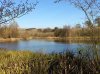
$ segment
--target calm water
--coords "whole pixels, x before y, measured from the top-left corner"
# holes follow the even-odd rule
[[[36,52],[42,52],[46,53],[57,52],[64,52],[66,50],[73,50],[74,51],[81,46],[82,47],[83,46],[84,48],[84,44],[79,44],[75,43],[69,44],[60,43],[59,41],[59,43],[51,41],[41,40],[24,40],[26,41],[22,40],[17,42],[12,42],[0,43],[0,48],[5,48],[10,49],[14,50],[12,49],[19,50],[30,50]]]

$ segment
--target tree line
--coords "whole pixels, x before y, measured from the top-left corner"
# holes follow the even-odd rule
[[[94,22],[96,23],[94,24],[96,25],[92,26],[94,28],[91,29],[91,25],[90,21],[85,21],[83,25],[83,28],[80,24],[76,24],[74,27],[66,26],[67,25],[63,26],[63,28],[61,28],[55,27],[54,31],[54,35],[57,37],[73,37],[86,36],[90,37],[93,33],[95,37],[98,36],[100,36],[100,17],[97,17]]]
[[[93,33],[95,37],[100,37],[100,17],[97,17],[94,22],[95,22],[95,26],[93,26],[92,30],[91,27],[91,23],[89,21],[85,21],[82,28],[81,24],[77,24],[73,27],[72,27],[69,25],[64,25],[63,28],[56,27],[53,29],[49,28],[41,29],[34,29],[36,28],[30,29],[25,29],[25,30],[23,33],[24,38],[25,36],[28,37],[32,36],[30,37],[62,37],[60,38],[69,37],[89,37],[93,35]],[[17,22],[15,21],[13,21],[9,24],[4,24],[0,25],[0,37],[5,38],[17,38],[21,36],[22,38],[20,30],[22,29],[20,28],[19,27],[19,26]],[[27,32],[27,36],[26,36],[25,32],[26,34]]]

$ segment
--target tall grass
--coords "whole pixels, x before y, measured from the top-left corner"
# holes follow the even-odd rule
[[[82,52],[79,51],[76,56],[73,52],[66,51],[68,52],[58,53],[47,54],[39,53],[35,53],[28,51],[13,51],[1,50],[0,53],[0,74],[100,74],[100,60],[96,61],[96,60],[89,57],[89,55],[85,54],[83,56]]]

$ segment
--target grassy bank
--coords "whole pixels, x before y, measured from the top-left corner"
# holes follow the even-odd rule
[[[87,55],[89,53],[82,54],[81,52],[76,55],[72,52],[58,53],[47,54],[39,53],[35,53],[28,51],[13,51],[1,50],[0,53],[0,74],[100,74],[100,60],[97,60],[89,57],[91,56]]]

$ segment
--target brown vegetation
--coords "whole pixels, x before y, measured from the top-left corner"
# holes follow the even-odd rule
[[[85,53],[84,51],[86,50],[82,51],[79,51],[76,56],[73,52],[66,51],[68,52],[60,53],[45,54],[41,53],[34,53],[27,51],[8,51],[5,49],[0,49],[1,50],[0,55],[0,74],[100,74],[100,60],[95,60],[97,59],[92,57],[95,56],[90,54],[93,54],[89,51],[87,49]]]

